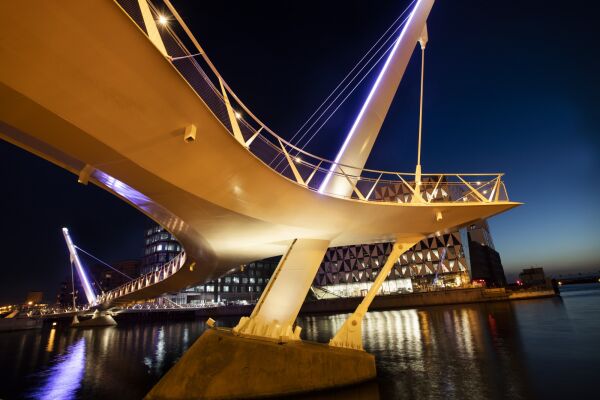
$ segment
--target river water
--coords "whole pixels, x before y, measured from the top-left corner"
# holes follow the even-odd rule
[[[376,356],[378,373],[376,381],[345,390],[300,397],[310,399],[527,399],[600,398],[600,315],[600,284],[564,286],[561,298],[422,308],[368,313],[363,326],[364,348]],[[40,331],[0,333],[0,399],[141,399],[205,329],[204,323],[199,321],[157,323],[127,322],[115,327],[85,330],[46,327]],[[329,316],[305,316],[298,319],[305,339],[327,342],[348,315],[341,314]],[[233,320],[218,321],[223,326],[232,325]]]

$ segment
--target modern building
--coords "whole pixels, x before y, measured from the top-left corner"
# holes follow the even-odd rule
[[[529,268],[525,268],[519,275],[519,279],[524,286],[529,286],[542,285],[546,284],[547,280],[545,274],[544,269],[540,267],[533,267]]]
[[[208,282],[202,285],[196,286],[170,296],[170,299],[177,304],[194,304],[198,305],[208,303],[217,303],[221,302],[226,303],[251,303],[256,302],[264,290],[278,264],[280,257],[273,257],[241,266],[239,270],[226,275],[216,280]]]
[[[274,257],[250,263],[242,266],[237,270],[220,278],[198,286],[191,287],[180,292],[167,295],[171,301],[181,305],[188,304],[198,304],[225,302],[255,302],[263,291],[278,263],[280,257]],[[142,274],[152,271],[169,261],[182,251],[182,247],[175,237],[157,224],[147,229],[145,233],[145,248],[141,268]],[[114,277],[118,274],[113,272],[110,276]]]
[[[467,230],[470,266],[471,268],[471,276],[472,280],[485,281],[486,286],[491,287],[505,287],[507,283],[499,253],[495,250],[487,221],[479,221],[468,226]]]
[[[451,233],[424,239],[412,248],[399,257],[381,289],[381,294],[404,293],[433,290],[440,288],[453,288],[462,286],[470,283],[467,264],[460,237],[460,233],[456,231]],[[392,243],[387,242],[377,244],[337,247],[328,250],[315,278],[314,285],[317,288],[325,287],[331,294],[343,297],[351,297],[365,295],[382,267],[391,251]]]
[[[147,229],[145,233],[145,248],[140,272],[144,274],[155,270],[159,267],[173,258],[183,250],[181,245],[176,238],[162,227],[158,225],[156,225]]]
[[[424,239],[399,257],[379,292],[385,294],[432,290],[439,288],[459,287],[470,283],[468,265],[459,230]],[[334,296],[350,297],[365,295],[392,250],[392,243],[391,242],[329,248],[315,278],[314,289],[326,292]],[[413,194],[406,184],[394,183],[377,187],[374,192],[374,200],[407,203],[412,201]],[[431,202],[444,201],[459,195],[452,193],[452,189],[444,179],[436,180],[429,176],[423,182],[421,187],[424,199]]]

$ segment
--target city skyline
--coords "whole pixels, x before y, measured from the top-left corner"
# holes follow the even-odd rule
[[[463,7],[472,26],[452,25],[459,11],[441,2],[430,16],[430,42],[426,56],[425,104],[423,164],[426,172],[445,170],[474,170],[484,172],[505,172],[510,197],[527,204],[490,221],[492,234],[508,274],[514,276],[524,267],[539,265],[551,272],[564,266],[564,272],[598,268],[596,251],[598,211],[594,203],[600,189],[591,184],[599,169],[598,122],[591,117],[595,107],[592,95],[598,88],[592,79],[594,57],[580,50],[585,46],[577,41],[587,24],[569,24],[569,13],[559,14],[558,3],[546,3],[534,24],[526,17],[535,10],[524,9],[523,20],[512,21],[511,32],[502,32],[503,15],[495,10]],[[350,26],[329,23],[336,10],[332,4],[314,13],[292,9],[276,23],[276,28],[284,32],[277,38],[255,21],[266,10],[239,8],[232,17],[236,20],[225,36],[207,16],[231,11],[214,3],[209,13],[189,8],[201,6],[175,3],[228,81],[255,112],[275,130],[288,139],[343,76],[407,4],[389,3],[376,13],[359,2],[343,11]],[[2,241],[11,254],[7,262],[17,267],[13,287],[6,290],[13,296],[27,291],[35,281],[44,286],[46,281],[68,274],[68,256],[59,228],[67,225],[83,247],[110,261],[141,255],[146,218],[126,204],[95,187],[78,185],[75,176],[4,142],[0,146],[3,180],[10,189],[2,198],[3,208],[10,210]],[[411,171],[415,167],[419,61],[414,56],[367,166],[374,168]],[[313,153],[332,158],[349,126],[364,96],[362,87],[308,148]],[[564,30],[550,31],[565,34],[559,43],[540,42],[542,30],[546,33],[562,14]],[[557,71],[578,67],[579,74],[558,75]],[[555,52],[560,51],[562,62],[553,65]],[[250,60],[242,67],[238,59],[249,56],[256,57]],[[488,53],[485,46],[492,40],[494,52]],[[283,91],[288,102],[275,101]],[[286,32],[286,23],[297,24]],[[31,261],[36,265],[25,271]]]

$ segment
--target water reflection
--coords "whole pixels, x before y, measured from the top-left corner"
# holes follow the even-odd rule
[[[42,400],[67,399],[73,399],[80,386],[84,372],[85,358],[85,340],[82,338],[70,347],[64,355],[60,357],[55,365],[45,374],[47,377],[45,384],[33,393],[33,398]]]
[[[593,294],[564,297],[564,303],[559,299],[426,308],[368,313],[364,321],[363,338],[365,349],[376,356],[378,375],[377,381],[349,388],[297,397],[293,399],[478,399],[569,398],[573,394],[594,393],[595,376],[600,368],[600,349],[597,345],[597,333],[600,329],[600,284]],[[11,332],[0,335],[0,399],[30,398],[127,399],[141,399],[166,371],[170,368],[205,329],[202,321],[173,322],[121,321],[117,327],[84,330],[72,329],[67,326],[47,327],[40,331]],[[305,339],[327,342],[342,325],[349,314],[326,316],[308,316],[298,319]],[[233,325],[238,319],[218,321],[220,326]]]
[[[486,305],[470,305],[458,307],[435,307],[424,309],[399,310],[367,313],[363,329],[363,341],[365,349],[376,356],[380,396],[385,399],[442,398],[476,399],[483,398],[528,398],[530,394],[527,388],[527,375],[523,365],[521,341],[511,303],[495,303]],[[306,339],[326,342],[340,327],[347,315],[333,315],[331,316],[305,317],[300,322],[301,326],[306,326]]]
[[[47,352],[52,352],[54,348],[54,342],[56,331],[56,329],[55,328],[51,328],[49,336],[48,341],[46,348]]]

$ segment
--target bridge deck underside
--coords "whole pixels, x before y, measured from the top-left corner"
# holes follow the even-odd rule
[[[139,298],[174,290],[220,276],[240,264],[283,253],[294,238],[324,239],[334,246],[392,240],[417,234],[425,236],[497,214],[519,204],[510,202],[486,203],[386,204],[334,198],[313,192],[277,174],[238,143],[187,83],[118,6],[111,2],[70,2],[58,8],[50,2],[36,2],[35,7],[22,2],[3,2],[0,7],[4,19],[0,32],[0,137],[77,174],[88,164],[96,168],[89,180],[110,191],[163,225],[177,237],[185,248],[190,262],[197,262],[195,269],[184,268],[160,285],[140,293]],[[198,126],[197,140],[193,143],[183,141],[184,128],[190,124]],[[436,212],[442,212],[443,220],[436,221]]]

